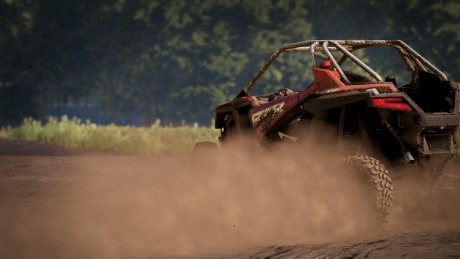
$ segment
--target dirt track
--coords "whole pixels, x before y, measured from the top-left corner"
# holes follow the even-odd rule
[[[348,221],[340,223],[328,214],[338,214],[313,203],[306,209],[300,205],[311,201],[289,193],[305,189],[303,185],[293,186],[301,180],[289,181],[293,176],[285,177],[281,185],[270,185],[275,178],[259,179],[257,174],[240,182],[241,177],[229,178],[198,178],[187,172],[189,157],[128,157],[68,150],[37,143],[0,140],[0,258],[234,258],[460,258],[460,219],[458,211],[460,204],[456,199],[441,209],[448,209],[448,213],[428,214],[426,208],[407,210],[396,204],[389,222],[381,230],[374,232],[358,230]]]

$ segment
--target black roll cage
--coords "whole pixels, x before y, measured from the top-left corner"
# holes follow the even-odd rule
[[[246,95],[250,92],[249,91],[279,55],[284,52],[310,52],[313,63],[313,67],[317,67],[317,57],[330,60],[333,66],[340,75],[345,84],[350,84],[349,80],[343,71],[340,66],[349,58],[351,60],[368,73],[379,82],[383,82],[380,76],[352,53],[354,51],[360,49],[377,46],[389,46],[396,49],[406,64],[410,72],[411,70],[413,83],[416,79],[418,70],[427,71],[425,67],[427,67],[443,81],[448,81],[446,75],[419,54],[404,42],[400,40],[308,40],[284,45],[275,52],[246,86],[243,90]],[[329,51],[340,51],[343,55],[337,62]],[[411,61],[415,62],[415,67]]]

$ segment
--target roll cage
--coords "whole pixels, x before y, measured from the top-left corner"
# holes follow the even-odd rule
[[[313,67],[317,67],[317,57],[323,58],[331,61],[333,68],[336,69],[344,83],[350,85],[351,83],[340,66],[348,59],[352,60],[353,62],[364,70],[378,82],[383,82],[380,76],[352,53],[353,51],[370,47],[379,46],[388,46],[396,49],[407,66],[408,70],[412,73],[412,80],[411,84],[417,80],[418,76],[417,70],[427,71],[426,66],[443,81],[448,81],[446,75],[419,54],[404,42],[400,40],[310,40],[284,45],[275,52],[252,79],[237,97],[243,96],[247,96],[250,90],[258,80],[279,55],[284,52],[309,52],[313,62]],[[342,53],[343,55],[337,62],[330,51],[337,51]]]

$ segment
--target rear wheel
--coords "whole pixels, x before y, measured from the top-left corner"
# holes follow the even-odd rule
[[[218,155],[219,150],[217,144],[213,142],[199,142],[196,143],[192,152],[191,165],[191,170],[195,172],[211,172],[216,169],[217,165],[217,161]]]
[[[345,170],[349,175],[344,176],[347,178],[358,182],[352,183],[352,186],[356,186],[357,191],[361,197],[365,197],[369,205],[374,212],[375,218],[378,223],[388,222],[389,211],[393,204],[392,201],[393,197],[391,191],[393,189],[392,182],[384,165],[380,163],[380,161],[368,156],[358,155],[360,156],[351,156],[339,162],[339,170]]]

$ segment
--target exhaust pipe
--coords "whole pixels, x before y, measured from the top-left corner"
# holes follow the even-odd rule
[[[415,160],[412,155],[410,151],[408,150],[407,149],[404,153],[404,156],[409,165],[411,165],[415,163]]]

